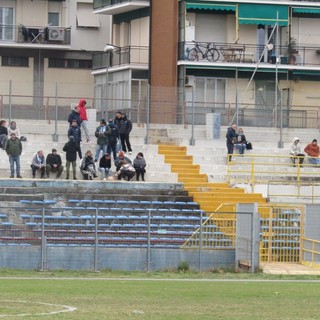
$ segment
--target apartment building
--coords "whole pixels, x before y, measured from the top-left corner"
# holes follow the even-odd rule
[[[147,96],[147,85],[150,84],[150,118],[152,122],[193,122],[204,125],[208,113],[220,113],[222,123],[237,122],[242,125],[254,125],[298,127],[318,127],[318,108],[320,97],[318,93],[320,74],[320,49],[318,45],[320,25],[320,1],[273,1],[227,0],[223,1],[209,0],[153,0],[149,1],[135,0],[93,0],[94,14],[112,16],[112,42],[115,50],[111,53],[105,53],[105,68],[98,64],[94,65],[94,74],[98,75],[107,74],[108,90],[105,94],[110,109],[122,107],[126,109],[139,109]]]
[[[54,117],[55,105],[59,107],[58,118],[63,118],[66,112],[70,112],[70,104],[76,102],[82,97],[88,98],[88,106],[94,106],[94,78],[92,74],[92,52],[103,52],[104,44],[110,40],[110,16],[98,16],[93,14],[93,0],[0,0],[0,104],[3,117],[15,118],[21,116],[35,119],[49,116],[47,112],[51,112],[50,118]],[[65,112],[61,111],[66,107]],[[9,114],[9,104],[11,109]]]

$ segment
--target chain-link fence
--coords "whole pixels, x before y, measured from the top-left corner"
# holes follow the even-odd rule
[[[268,97],[272,94],[272,89],[268,87],[260,87],[256,84],[250,86],[250,90],[255,93],[256,99],[249,98],[237,103],[236,91],[231,85],[227,88],[224,79],[203,79],[197,78],[181,92],[176,88],[166,87],[149,87],[146,80],[118,81],[114,75],[109,74],[110,81],[106,92],[105,77],[100,77],[94,85],[48,81],[38,84],[26,81],[0,81],[0,118],[10,119],[65,120],[70,112],[70,106],[78,102],[81,98],[86,97],[88,108],[96,109],[97,119],[105,118],[113,118],[118,110],[125,112],[134,123],[152,123],[194,125],[205,125],[207,113],[215,113],[220,115],[219,119],[221,125],[229,125],[232,121],[242,126],[254,126],[296,128],[319,128],[319,114],[318,107],[314,105],[291,105],[288,98],[283,97],[282,102],[276,106]],[[283,96],[290,95],[286,91]],[[244,89],[239,87],[238,91]],[[263,93],[264,98],[260,97]]]

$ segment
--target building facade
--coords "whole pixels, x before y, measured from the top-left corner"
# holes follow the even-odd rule
[[[54,106],[66,107],[66,112],[70,112],[70,104],[77,102],[79,98],[84,97],[88,99],[88,106],[94,106],[94,78],[92,74],[92,52],[103,51],[104,43],[110,40],[110,17],[93,15],[93,0],[1,0],[0,5],[0,80],[1,110],[7,110],[1,115],[5,117],[27,117],[44,119],[49,116],[46,112],[54,113]],[[64,117],[64,112],[57,114],[60,118]],[[8,109],[9,104],[11,108],[9,116]],[[55,115],[51,114],[50,119]]]
[[[320,51],[318,47],[320,6],[320,1],[258,1],[240,0],[236,1],[194,0],[182,0],[178,1],[160,0],[143,1],[135,0],[95,0],[94,5],[94,13],[112,15],[112,44],[116,46],[106,69],[96,66],[95,74],[108,73],[108,90],[106,97],[109,109],[120,108],[133,111],[143,107],[148,95],[150,103],[150,121],[157,123],[188,123],[205,124],[207,113],[216,113],[221,116],[220,120],[224,125],[233,122],[248,126],[254,125],[296,127],[318,127],[318,107],[320,97],[317,93],[320,79]]]

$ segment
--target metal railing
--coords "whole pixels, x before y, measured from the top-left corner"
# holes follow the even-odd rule
[[[71,28],[67,27],[55,26],[57,27],[49,26],[42,26],[8,25],[0,24],[0,28],[3,30],[2,35],[0,39],[0,47],[2,42],[19,43],[30,44],[53,45],[51,44],[60,45],[65,45],[71,43]]]
[[[149,58],[149,47],[145,46],[125,46],[127,47],[116,48],[112,53],[109,62],[109,54],[111,54],[107,52],[95,53],[93,55],[93,70],[118,66],[129,64],[138,64],[147,65]]]
[[[310,163],[309,160],[316,158],[310,157],[306,158],[303,164],[293,164],[290,156],[280,155],[258,154],[246,154],[242,155],[238,154],[232,154],[232,161],[230,161],[228,156],[227,173],[227,178],[230,183],[250,183],[253,193],[256,184],[267,183],[271,180],[281,181],[284,182],[291,181],[295,182],[297,186],[301,187],[301,183],[306,181],[311,182],[320,181],[320,174],[318,165]]]
[[[265,47],[249,44],[242,44],[210,42],[201,42],[194,41],[190,42],[181,42],[179,45],[179,60],[184,60],[198,62],[198,61],[210,63],[216,63],[220,62],[231,63],[257,63],[264,48]],[[280,59],[278,64],[283,65],[320,66],[320,51],[318,46],[296,46],[293,52],[289,50],[291,49],[287,46],[279,46],[277,55]],[[276,57],[275,52],[271,50],[262,58],[261,62],[268,64],[276,64]]]
[[[110,6],[123,3],[137,2],[141,2],[144,1],[145,3],[145,0],[94,0],[93,3],[93,7],[94,9],[98,9],[103,7]]]
[[[304,260],[303,258],[302,263],[302,264],[306,265],[310,265],[310,266],[319,268],[320,266],[320,240],[310,239],[311,238],[302,237],[301,242],[301,244],[302,258],[306,253],[309,257],[308,261]]]

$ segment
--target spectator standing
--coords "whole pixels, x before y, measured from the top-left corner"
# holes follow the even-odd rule
[[[81,149],[81,140],[82,142],[81,131],[80,126],[78,124],[76,119],[73,119],[72,124],[69,128],[68,131],[68,139],[71,136],[73,136],[76,143],[78,144],[80,151],[81,156],[80,159],[82,158]]]
[[[70,165],[72,165],[73,173],[73,179],[77,181],[76,172],[76,165],[77,153],[79,154],[79,158],[82,159],[82,157],[81,150],[79,146],[75,141],[74,137],[70,136],[68,142],[64,145],[63,149],[66,153],[66,179],[69,179],[70,167]]]
[[[71,127],[73,120],[76,120],[79,127],[81,126],[81,121],[82,123],[80,116],[80,111],[78,106],[76,106],[71,112],[68,117],[68,121]]]
[[[97,177],[96,173],[96,169],[92,154],[93,153],[89,150],[87,151],[86,152],[84,158],[83,157],[82,162],[80,168],[81,172],[83,175],[84,180],[93,180],[93,177]]]
[[[320,164],[320,157],[319,159],[320,150],[319,146],[317,143],[317,139],[313,139],[312,142],[307,145],[304,149],[304,150],[307,154],[309,157],[313,157],[311,158],[309,158],[309,162],[316,165]]]
[[[242,155],[243,155],[246,148],[246,144],[247,144],[246,138],[244,134],[244,132],[242,128],[239,128],[237,133],[236,136],[235,141],[234,148],[239,150],[239,154]]]
[[[144,179],[144,175],[146,171],[145,169],[146,167],[146,161],[142,152],[139,152],[133,162],[133,167],[135,168],[136,174],[136,179],[138,182],[141,174],[141,177],[142,181],[146,181]]]
[[[6,143],[8,140],[8,130],[6,126],[6,121],[4,120],[0,120],[0,148],[5,149]]]
[[[109,141],[109,136],[111,132],[111,130],[109,126],[107,125],[105,120],[103,119],[101,119],[100,124],[100,126],[96,128],[95,135],[97,138],[97,144],[96,149],[95,160],[93,161],[97,162],[99,158],[101,152],[102,150],[103,155],[107,153],[107,148]]]
[[[123,154],[125,153],[121,151],[118,153],[118,157],[117,157],[114,162],[116,169],[116,171],[119,171],[121,167],[122,162],[121,164],[120,162],[125,161],[128,163],[132,163],[130,159]]]
[[[130,141],[129,136],[132,129],[132,123],[131,121],[127,119],[127,117],[125,113],[117,112],[116,116],[115,121],[114,121],[118,128],[119,135],[121,143],[122,151],[125,152],[129,151],[129,154],[132,154],[131,144]]]
[[[10,124],[9,128],[8,129],[8,136],[11,137],[11,133],[15,133],[17,139],[18,137],[19,141],[21,136],[20,134],[20,130],[18,129],[15,121],[11,121]]]
[[[46,160],[44,154],[42,150],[39,150],[35,156],[33,158],[31,166],[32,172],[32,177],[35,178],[36,172],[38,170],[39,170],[41,174],[41,176],[42,180],[45,176]]]
[[[107,180],[105,179],[112,175],[111,168],[111,157],[109,153],[107,153],[102,157],[101,158],[99,164],[99,171],[101,174],[101,179],[103,180]]]
[[[52,149],[52,153],[48,154],[46,158],[46,174],[48,179],[50,175],[50,171],[55,173],[56,172],[57,173],[56,178],[58,179],[60,178],[63,171],[63,168],[61,158],[56,149]]]
[[[107,148],[107,153],[111,154],[112,152],[113,156],[113,160],[115,160],[117,156],[117,145],[119,137],[118,129],[116,125],[114,123],[112,119],[109,119],[108,125],[111,131],[110,135],[109,136],[109,142]]]
[[[299,139],[298,137],[294,137],[293,141],[290,145],[289,150],[292,162],[295,167],[296,160],[300,159],[299,160],[300,167],[303,164],[305,155],[301,152],[301,149],[299,143]]]
[[[234,149],[234,144],[236,140],[237,136],[236,132],[237,128],[237,126],[236,124],[232,124],[227,130],[226,138],[226,142],[228,155],[228,161],[230,161],[232,160],[232,156]]]
[[[23,178],[20,174],[20,156],[22,152],[22,145],[21,141],[17,138],[15,133],[13,132],[12,132],[9,139],[6,144],[6,149],[5,147],[6,152],[9,157],[10,167],[10,178],[14,178],[14,163],[16,166],[16,170],[17,178]]]
[[[78,106],[79,110],[80,118],[82,122],[81,123],[83,129],[87,140],[87,143],[91,143],[90,138],[90,136],[88,126],[88,119],[87,115],[86,106],[87,103],[85,99],[80,99],[79,102]]]

